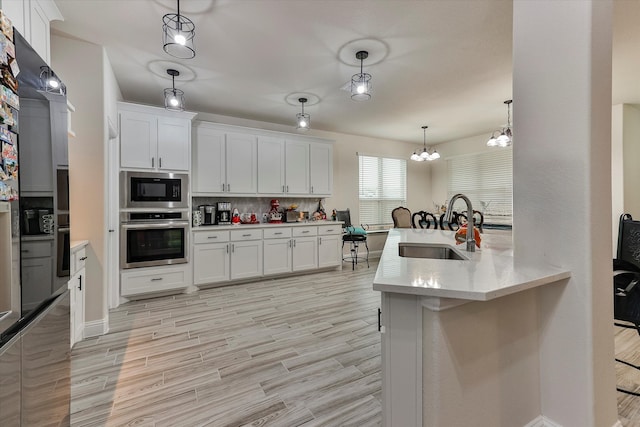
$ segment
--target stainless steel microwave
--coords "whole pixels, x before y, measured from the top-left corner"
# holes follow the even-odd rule
[[[148,172],[140,172],[122,171],[120,175],[120,196],[122,209],[133,208],[165,208],[169,209],[180,208],[188,208],[188,192],[189,186],[187,174]]]

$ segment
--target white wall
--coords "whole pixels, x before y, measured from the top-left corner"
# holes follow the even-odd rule
[[[51,39],[52,66],[67,86],[68,98],[76,109],[72,116],[72,124],[77,137],[69,139],[70,187],[70,206],[71,240],[89,240],[85,302],[85,320],[87,324],[96,323],[105,325],[108,318],[105,279],[106,254],[105,199],[104,195],[105,181],[105,115],[115,116],[115,99],[121,95],[102,46],[89,43],[73,38],[69,38],[55,34]]]

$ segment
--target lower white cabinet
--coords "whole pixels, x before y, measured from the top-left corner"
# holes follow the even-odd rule
[[[53,290],[53,279],[55,275],[54,268],[53,245],[54,239],[44,239],[46,240],[21,241],[21,255],[23,259],[22,266],[22,283],[29,283],[29,292],[23,292],[22,301],[23,306],[28,310],[34,309],[39,303],[50,296]]]
[[[264,236],[263,244],[264,252],[264,275],[283,274],[292,272],[292,247],[293,243],[291,237],[291,228],[278,228],[274,229],[264,229]]]
[[[263,273],[263,254],[262,229],[244,230],[232,230],[230,234],[231,246],[231,255],[230,264],[231,280],[236,280],[261,276]]]
[[[292,271],[299,271],[319,268],[317,256],[318,252],[317,239],[317,227],[300,227],[293,230],[293,243],[292,266]]]
[[[194,245],[194,284],[197,285],[227,281],[230,279],[230,246],[227,241],[226,243],[216,243],[198,244]]]
[[[140,268],[125,270],[121,273],[121,295],[124,297],[131,297],[148,294],[182,290],[187,288],[192,281],[190,264],[180,264],[175,266]]]
[[[86,246],[72,250],[70,261],[71,278],[68,287],[70,291],[70,298],[71,346],[83,339],[84,333],[85,311],[86,267],[85,269],[86,258]]]
[[[328,225],[323,225],[318,227],[318,268],[322,268],[336,266],[342,266],[342,226],[340,222]]]

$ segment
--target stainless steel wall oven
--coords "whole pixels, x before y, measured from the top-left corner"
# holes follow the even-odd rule
[[[121,217],[121,269],[186,263],[188,262],[188,246],[189,224],[187,211],[165,211],[161,212],[122,212]]]

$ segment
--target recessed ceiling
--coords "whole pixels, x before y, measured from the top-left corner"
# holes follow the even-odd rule
[[[295,115],[300,108],[286,101],[291,94],[310,93],[319,97],[319,102],[304,109],[311,115],[315,129],[422,143],[422,124],[429,123],[429,143],[437,143],[491,131],[505,122],[504,100],[511,99],[512,2],[500,0],[436,1],[401,0],[387,1],[346,0],[182,0],[181,11],[196,24],[196,58],[179,61],[162,51],[162,15],[175,12],[176,2],[171,0],[55,0],[65,19],[52,23],[53,31],[105,46],[123,95],[127,101],[163,106],[162,89],[170,86],[170,78],[162,70],[171,67],[181,71],[175,86],[185,92],[187,110],[219,114],[295,126]],[[620,0],[615,2],[613,65],[613,103],[640,103],[640,86],[636,77],[640,68],[639,42],[640,38],[640,2]],[[364,50],[370,50],[371,63],[364,61],[364,70],[372,75],[372,100],[365,102],[352,101],[348,92],[342,89],[359,67],[355,58],[349,63],[350,50],[359,49],[359,41]]]

